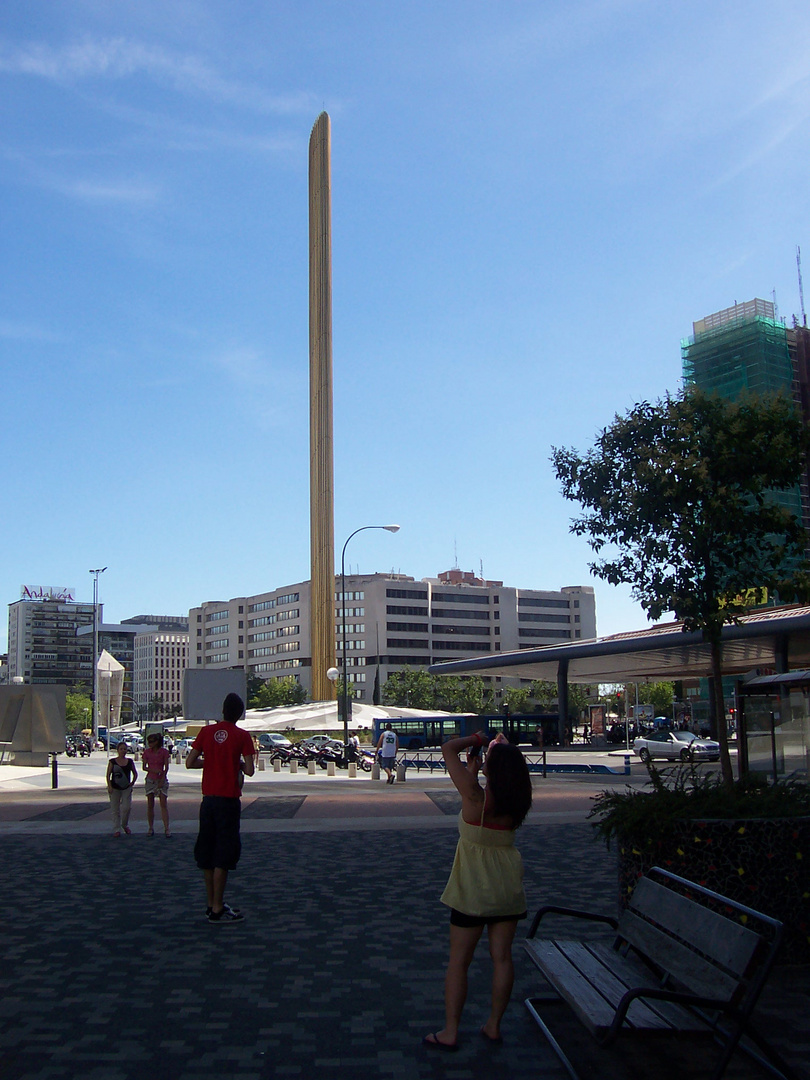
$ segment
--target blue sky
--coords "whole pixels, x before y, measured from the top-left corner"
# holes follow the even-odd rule
[[[575,507],[562,499],[548,460],[553,444],[585,449],[616,412],[680,386],[680,342],[696,319],[738,301],[773,295],[788,320],[799,309],[795,245],[810,246],[807,230],[810,6],[803,0],[663,3],[632,0],[329,2],[322,0],[4,0],[0,17],[0,369],[2,380],[3,539],[0,601],[16,600],[22,584],[75,585],[80,599],[92,598],[91,568],[106,566],[100,592],[108,621],[143,613],[180,613],[203,601],[262,591],[309,577],[307,143],[320,110],[332,116],[336,544],[360,525],[399,522],[400,533],[366,532],[351,542],[351,567],[432,576],[454,564],[525,589],[594,583],[600,635],[644,624],[628,592],[591,579],[587,544],[567,531]]]

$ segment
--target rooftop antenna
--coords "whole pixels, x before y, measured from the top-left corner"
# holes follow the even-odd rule
[[[453,568],[458,569],[457,545],[457,540],[458,539],[454,538],[454,564]]]
[[[799,290],[801,317],[802,315],[802,324],[805,328],[807,325],[807,317],[805,311],[801,265],[801,251],[800,246],[797,246],[796,260],[797,264]]]
[[[483,560],[481,559],[479,560],[480,572],[480,577],[482,581],[484,580],[483,565]]]

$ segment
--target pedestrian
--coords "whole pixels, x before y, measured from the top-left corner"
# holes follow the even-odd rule
[[[146,774],[145,789],[147,804],[147,836],[154,836],[154,824],[155,796],[159,799],[160,809],[165,837],[171,837],[167,800],[169,787],[168,774],[172,755],[164,745],[164,739],[162,733],[152,733],[147,736],[147,748],[143,751],[142,760]]]
[[[387,772],[387,784],[393,784],[395,780],[394,769],[397,751],[398,751],[398,736],[393,732],[391,723],[387,723],[383,732],[380,736],[377,745],[377,750],[380,756],[381,764],[382,768]]]
[[[490,743],[483,764],[481,752],[488,739],[483,731],[471,736],[453,739],[442,745],[442,754],[449,774],[463,801],[458,823],[459,835],[452,871],[441,899],[450,909],[450,952],[445,981],[445,1027],[424,1037],[425,1046],[445,1051],[457,1051],[459,1025],[466,998],[468,969],[485,926],[493,969],[490,1014],[479,1033],[490,1044],[502,1043],[500,1024],[511,995],[514,978],[512,944],[519,920],[526,917],[526,899],[522,884],[523,870],[521,857],[514,845],[515,833],[531,808],[532,794],[531,780],[523,755],[500,734]],[[485,791],[478,781],[479,769],[487,779]],[[458,756],[466,750],[466,764]]]
[[[245,915],[223,901],[229,872],[236,868],[241,852],[240,823],[240,800],[244,776],[254,775],[255,748],[250,734],[236,725],[244,714],[245,704],[237,693],[229,693],[224,700],[220,722],[203,728],[196,737],[186,760],[186,768],[203,770],[199,832],[194,851],[197,865],[204,873],[207,900],[206,918],[213,923],[242,921]]]
[[[129,747],[123,739],[118,742],[116,755],[108,761],[106,779],[113,821],[113,837],[120,837],[122,829],[126,835],[132,834],[128,824],[131,810],[132,789],[139,776],[133,759],[127,756]]]

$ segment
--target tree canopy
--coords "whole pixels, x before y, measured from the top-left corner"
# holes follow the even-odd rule
[[[780,502],[777,493],[791,491],[801,478],[809,439],[796,405],[784,396],[744,397],[734,402],[690,388],[653,404],[639,403],[601,432],[593,449],[583,456],[571,449],[553,448],[552,461],[565,498],[581,503],[586,512],[572,521],[572,532],[587,537],[594,551],[603,557],[590,565],[593,573],[613,584],[629,584],[635,599],[654,621],[671,611],[687,631],[701,631],[711,644],[717,720],[725,778],[731,781],[721,683],[723,625],[737,619],[750,605],[751,592],[775,591],[785,600],[805,592],[808,580],[804,558],[806,535],[796,516]]]
[[[294,677],[291,676],[279,679],[270,679],[255,688],[251,697],[249,694],[248,708],[266,708],[302,704],[306,699],[306,690]]]

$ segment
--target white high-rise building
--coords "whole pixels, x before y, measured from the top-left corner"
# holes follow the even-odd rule
[[[390,674],[405,667],[425,667],[438,661],[597,637],[594,589],[586,586],[565,587],[558,591],[519,589],[454,569],[419,581],[401,574],[347,574],[345,596],[341,592],[341,579],[335,578],[335,665],[342,668],[344,619],[346,631],[347,672],[357,699],[371,701],[377,669],[382,687]],[[310,589],[308,580],[268,592],[221,601],[209,601],[189,611],[189,665],[193,668],[242,668],[265,679],[293,677],[310,691]]]

